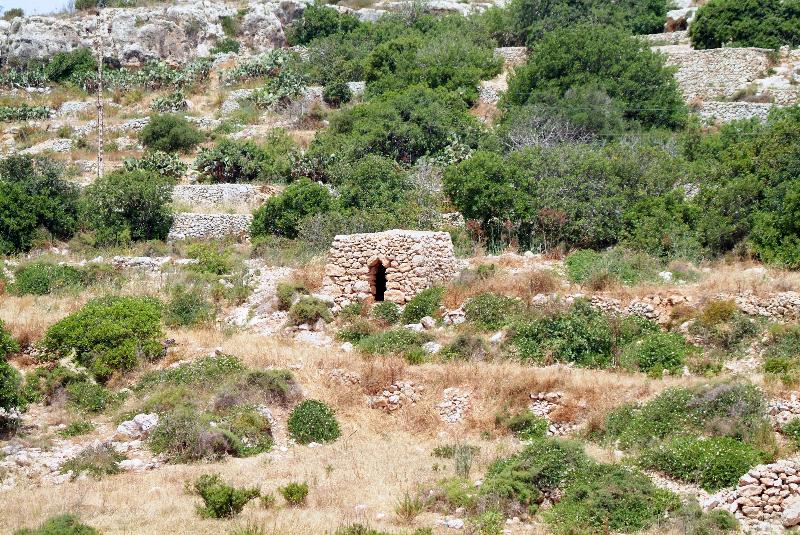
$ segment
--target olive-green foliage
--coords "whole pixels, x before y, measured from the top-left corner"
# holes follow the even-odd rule
[[[85,524],[81,523],[77,516],[69,514],[54,516],[49,518],[37,528],[15,530],[14,535],[102,535],[101,532]]]
[[[299,444],[307,444],[311,442],[323,443],[335,441],[342,434],[332,409],[322,401],[309,399],[301,402],[291,411],[287,424],[288,432]]]
[[[742,345],[742,343],[758,334],[759,329],[755,321],[741,312],[733,301],[726,301],[712,300],[707,303],[700,312],[698,319],[690,328],[690,332],[694,335],[702,338],[706,344],[715,346],[725,350],[732,350]]]
[[[74,76],[76,79],[84,75],[89,72],[93,72],[97,70],[97,63],[91,50],[87,48],[77,48],[67,52],[59,52],[52,56],[45,68],[45,74],[50,81],[57,82],[64,82]]]
[[[719,48],[724,46],[731,47],[759,47],[776,49],[783,45],[796,46],[800,43],[800,4],[795,0],[784,1],[776,0],[746,0],[742,1],[724,0],[712,0],[699,9],[689,29],[689,34],[693,47],[697,49]]]
[[[77,420],[70,423],[57,433],[64,438],[69,438],[86,434],[91,432],[96,428],[90,421]]]
[[[180,179],[187,170],[188,166],[180,160],[179,155],[157,150],[152,151],[146,151],[141,158],[126,158],[123,162],[125,171],[134,171],[141,170],[150,172],[154,172],[160,175],[174,179]]]
[[[171,179],[152,172],[140,170],[131,172],[121,171],[109,173],[98,179],[86,188],[86,213],[89,224],[95,232],[99,244],[126,244],[131,241],[166,239],[173,220],[170,204],[172,192]]]
[[[270,199],[254,213],[251,232],[254,237],[273,235],[289,238],[297,237],[299,224],[302,219],[308,216],[329,210],[333,203],[333,199],[325,186],[312,182],[307,179],[301,179],[289,185],[284,191]]]
[[[590,462],[584,452],[581,444],[565,440],[546,438],[538,438],[519,452],[506,458],[496,460],[489,466],[478,494],[488,503],[495,503],[505,509],[517,506],[529,507],[539,503],[544,499],[544,492],[562,488],[565,483],[587,468]]]
[[[79,378],[76,380],[71,380],[66,384],[67,400],[69,405],[79,410],[87,412],[101,412],[118,401],[120,397],[101,385],[90,381],[86,378]]]
[[[485,360],[490,353],[490,348],[486,341],[481,336],[467,333],[460,333],[448,344],[439,352],[439,357],[444,360],[450,360],[481,361]]]
[[[354,162],[347,162],[333,169],[331,181],[337,188],[341,206],[345,208],[364,209],[373,209],[392,206],[400,202],[411,187],[409,178],[400,166],[390,158],[378,155],[369,154]]]
[[[683,336],[676,333],[654,333],[646,336],[639,341],[628,346],[620,357],[620,364],[624,367],[641,371],[659,377],[665,370],[674,373],[680,371],[685,361],[689,348]]]
[[[204,506],[198,508],[199,514],[205,518],[230,518],[238,515],[249,501],[260,496],[260,491],[256,488],[235,488],[224,483],[218,475],[214,474],[201,475],[194,483],[193,491],[203,499]]]
[[[226,37],[216,42],[214,46],[211,50],[211,55],[230,53],[238,53],[240,49],[241,45],[239,41],[231,37]]]
[[[671,4],[663,0],[636,1],[632,0],[611,3],[600,0],[560,0],[554,1],[532,0],[513,0],[506,10],[491,10],[484,15],[487,25],[495,38],[508,45],[532,45],[550,31],[586,22],[609,25],[624,29],[635,35],[658,33],[662,32],[667,11]]]
[[[166,324],[170,326],[191,326],[205,323],[209,321],[213,318],[214,310],[213,306],[206,297],[202,289],[196,286],[187,287],[183,285],[177,285],[171,290],[170,301],[166,304],[164,312]]]
[[[217,384],[225,378],[243,373],[247,369],[236,356],[222,354],[209,356],[166,369],[148,372],[142,376],[134,388],[138,392],[143,392],[161,385],[191,385],[196,386]]]
[[[356,342],[359,349],[370,355],[403,354],[421,347],[424,338],[418,333],[404,328],[396,328],[388,330],[376,332],[363,337]]]
[[[441,89],[435,90],[420,86],[411,86],[401,91],[391,92],[339,111],[332,116],[329,127],[315,136],[305,156],[309,169],[302,169],[305,174],[314,178],[327,178],[327,166],[333,154],[336,161],[356,161],[370,154],[385,156],[398,162],[414,164],[419,158],[428,155],[440,155],[456,140],[468,146],[475,146],[480,136],[480,130],[476,121],[467,112],[467,106],[458,96]]]
[[[188,266],[189,270],[199,273],[219,276],[228,274],[232,271],[233,267],[228,249],[222,244],[216,244],[204,242],[198,242],[190,245],[187,249],[187,257],[198,261]]]
[[[114,372],[123,372],[134,368],[141,358],[154,359],[162,353],[164,332],[161,325],[162,306],[156,299],[108,296],[91,300],[80,309],[51,326],[46,332],[43,341],[45,348],[62,356],[68,356],[74,351],[75,360],[88,369],[97,380],[106,381]]]
[[[139,137],[141,141],[148,149],[169,152],[188,152],[195,148],[203,139],[204,135],[199,131],[183,116],[176,114],[160,114],[151,116],[149,122],[142,130]]]
[[[257,181],[270,182],[282,182],[288,180],[291,169],[291,154],[297,148],[291,138],[282,130],[278,129],[270,132],[261,145],[249,140],[232,140],[225,138],[212,148],[201,149],[195,163],[196,168],[207,178],[213,182],[240,183]]]
[[[289,505],[297,507],[304,505],[308,494],[309,488],[307,483],[291,482],[286,485],[279,488],[279,491]]]
[[[59,289],[71,287],[79,288],[85,285],[86,281],[85,274],[80,270],[72,266],[40,262],[34,262],[16,270],[14,283],[8,287],[10,292],[19,295],[45,295]]]
[[[380,321],[386,325],[394,325],[400,320],[401,314],[398,304],[388,301],[384,301],[375,304],[370,313],[372,317]]]
[[[118,462],[125,459],[125,456],[116,452],[112,446],[104,444],[96,446],[90,446],[82,450],[77,456],[72,458],[63,464],[60,469],[63,474],[71,472],[73,480],[84,473],[96,479],[100,479],[104,476],[117,474],[121,472]]]
[[[552,316],[520,321],[513,325],[510,341],[521,359],[542,362],[564,362],[586,367],[606,367],[612,364],[612,350],[614,346],[614,335],[609,322],[602,312],[595,310],[587,301],[577,300],[569,311],[556,313]]]
[[[305,324],[312,325],[320,319],[326,322],[330,322],[333,319],[327,303],[319,299],[312,297],[301,297],[298,301],[291,306],[289,310],[289,322],[293,325],[298,325]]]
[[[310,292],[303,286],[295,283],[282,281],[277,284],[276,289],[276,294],[278,301],[278,309],[288,311],[291,307],[297,295],[306,295]]]
[[[606,273],[619,282],[629,285],[633,285],[645,281],[650,281],[656,279],[659,266],[655,260],[645,254],[632,252],[619,248],[599,253],[591,250],[581,250],[571,253],[565,260],[565,266],[570,280],[579,283],[587,283],[599,274]]]
[[[199,413],[191,407],[181,406],[161,416],[158,424],[152,431],[148,440],[148,445],[154,453],[163,455],[169,462],[179,463],[194,462],[204,460],[217,460],[227,454],[232,454],[236,452],[235,445],[238,439],[231,432],[216,426],[211,426],[211,421],[215,419],[211,415]]]
[[[5,360],[6,355],[19,351],[19,345],[13,338],[10,332],[6,329],[4,321],[0,319],[0,360]]]
[[[638,459],[638,463],[645,468],[654,469],[681,480],[697,484],[709,492],[713,492],[722,488],[735,485],[740,477],[755,465],[768,460],[764,453],[750,445],[729,437],[711,437],[707,438],[685,437],[677,437],[643,452]]]
[[[685,501],[680,509],[671,513],[676,528],[687,534],[696,535],[721,535],[724,533],[739,531],[739,523],[731,513],[723,509],[719,508],[704,512],[697,500],[690,499]]]
[[[656,487],[646,475],[618,465],[605,465],[597,464],[584,471],[577,473],[564,490],[560,501],[545,513],[545,518],[555,533],[568,534],[579,532],[601,534],[610,531],[628,533],[636,532],[647,529],[664,517],[665,513],[677,509],[680,505],[679,499],[673,492]]]
[[[643,125],[674,128],[685,124],[687,111],[672,73],[666,68],[664,57],[650,50],[646,43],[620,29],[592,24],[580,24],[555,30],[546,34],[533,47],[527,64],[517,69],[510,81],[504,102],[510,106],[536,103],[562,97],[568,90],[589,86],[602,88],[612,100],[618,102],[625,118]]]
[[[764,368],[765,372],[771,375],[780,377],[785,384],[795,384],[800,370],[800,326],[779,326],[771,330],[768,344],[765,353]]]
[[[272,448],[273,444],[271,425],[269,420],[251,406],[243,405],[237,405],[228,410],[221,423],[222,428],[227,431],[235,437],[233,441],[234,455],[238,457],[245,457],[268,451]]]
[[[325,85],[323,89],[322,97],[325,103],[333,107],[338,107],[351,101],[353,97],[352,91],[347,83],[341,80],[335,80]]]
[[[318,2],[307,6],[300,17],[291,24],[287,33],[287,40],[291,46],[307,44],[315,39],[338,33],[345,34],[359,27],[360,23],[358,17],[351,13],[344,13]]]
[[[437,315],[443,298],[444,290],[442,287],[434,287],[423,290],[406,303],[405,307],[402,314],[402,320],[405,324],[409,324],[418,322],[424,317]]]
[[[469,299],[464,306],[464,310],[467,321],[473,322],[482,329],[497,329],[513,321],[514,317],[520,313],[522,309],[522,304],[519,299],[491,293],[483,293]]]
[[[546,419],[534,414],[530,410],[526,410],[513,415],[505,414],[498,415],[497,419],[497,423],[503,426],[516,435],[523,439],[545,438],[549,424]]]
[[[800,418],[796,418],[781,427],[781,433],[792,441],[794,448],[800,448]]]
[[[677,388],[666,390],[640,407],[625,405],[613,411],[607,416],[602,434],[605,438],[617,441],[622,449],[641,449],[655,447],[660,441],[671,437],[685,435],[727,436],[758,445],[761,440],[764,429],[769,426],[765,418],[765,401],[762,393],[755,385],[743,383],[722,383],[689,389]]]
[[[23,397],[21,388],[22,380],[20,373],[3,358],[0,358],[0,408],[4,409],[21,408],[25,408],[25,401]]]
[[[37,231],[41,228],[57,239],[69,239],[78,228],[79,210],[79,187],[63,179],[63,164],[51,159],[17,155],[0,160],[0,254],[9,254],[28,251],[33,246]]]

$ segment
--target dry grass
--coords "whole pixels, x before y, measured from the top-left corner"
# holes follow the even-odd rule
[[[312,292],[315,292],[321,289],[325,268],[325,258],[318,257],[307,263],[298,267],[293,271],[292,278],[293,282],[302,286]]]
[[[536,270],[512,273],[504,270],[486,279],[477,279],[464,284],[457,282],[452,283],[447,286],[443,300],[445,306],[449,308],[456,308],[460,306],[469,298],[482,293],[496,293],[516,297],[527,303],[537,294],[553,292],[562,287],[561,280],[550,270]]]

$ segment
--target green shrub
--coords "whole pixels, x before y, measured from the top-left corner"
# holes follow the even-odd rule
[[[305,504],[309,489],[308,484],[306,483],[291,482],[284,486],[279,488],[279,491],[283,497],[290,506],[298,507]]]
[[[80,410],[90,412],[101,412],[114,403],[119,399],[117,395],[101,385],[85,380],[70,381],[66,386],[68,404]]]
[[[131,172],[122,171],[109,173],[92,183],[86,190],[87,217],[90,225],[94,230],[99,244],[126,244],[131,241],[166,239],[173,220],[170,204],[172,199],[172,180],[155,173],[140,170]]]
[[[239,514],[248,502],[260,496],[260,491],[256,488],[235,488],[223,483],[219,476],[214,474],[207,474],[199,477],[194,483],[193,488],[194,492],[202,498],[204,506],[198,508],[199,514],[205,518],[231,518]]]
[[[45,68],[45,73],[48,79],[53,82],[64,82],[73,77],[77,78],[93,72],[97,71],[97,63],[91,50],[87,48],[77,48],[67,52],[59,52],[52,56]]]
[[[457,443],[455,444],[448,444],[435,447],[432,452],[432,456],[444,459],[454,459],[456,455],[457,450],[467,448],[473,456],[480,452],[480,447]]]
[[[233,268],[229,251],[222,246],[200,242],[190,245],[187,249],[187,257],[196,260],[196,263],[188,265],[188,269],[195,272],[200,273],[220,276],[229,274]]]
[[[730,0],[712,0],[699,9],[689,29],[689,35],[694,48],[701,49],[728,47],[759,47],[776,49],[783,45],[796,46],[800,43],[800,5],[793,1],[783,2],[776,0],[748,0],[735,2]]]
[[[240,51],[241,45],[239,41],[231,37],[226,37],[216,42],[215,46],[210,50],[211,55],[231,53],[237,53]]]
[[[10,292],[19,295],[45,295],[61,288],[85,286],[85,277],[81,271],[71,266],[54,264],[43,262],[34,262],[18,269],[15,273],[15,281],[9,288]]]
[[[358,18],[354,14],[340,12],[330,7],[320,3],[307,6],[300,17],[292,23],[287,32],[287,40],[290,45],[304,45],[315,39],[338,33],[347,33],[359,27],[360,23]]]
[[[123,162],[124,170],[129,172],[138,171],[143,171],[155,173],[167,177],[175,179],[180,179],[186,172],[188,167],[180,159],[178,155],[156,150],[157,151],[146,151],[141,158],[126,158]]]
[[[296,238],[298,234],[298,225],[303,218],[329,210],[334,202],[330,194],[325,186],[312,182],[306,178],[294,182],[278,195],[270,198],[254,214],[251,230],[251,234],[255,237],[272,235],[290,238]]]
[[[347,162],[343,165],[332,168],[331,173],[331,180],[337,187],[340,203],[344,208],[367,209],[376,209],[391,206],[400,202],[411,185],[406,174],[398,164],[389,158],[373,154],[369,154],[353,162]]]
[[[402,354],[421,347],[423,339],[420,334],[405,328],[396,328],[388,330],[369,334],[357,341],[358,347],[367,354],[375,355]]]
[[[519,437],[526,440],[542,438],[546,436],[549,425],[547,420],[534,414],[530,411],[526,410],[513,415],[503,414],[498,416],[497,422]]]
[[[557,439],[541,438],[535,440],[518,453],[495,461],[488,468],[479,492],[482,499],[488,503],[496,503],[508,511],[520,508],[526,509],[542,502],[544,498],[544,493],[561,488],[578,474],[585,470],[590,462],[583,451],[582,445],[575,442]]]
[[[136,366],[140,359],[153,359],[159,356],[163,349],[163,332],[161,324],[162,307],[158,301],[150,298],[120,297],[111,296],[91,300],[80,309],[51,326],[45,333],[43,343],[46,348],[63,356],[68,356],[73,350],[75,360],[90,371],[99,380],[107,380],[115,372],[127,371]]]
[[[278,301],[278,309],[288,311],[294,303],[296,296],[309,294],[308,290],[303,286],[295,283],[282,281],[276,285],[276,294]]]
[[[149,122],[142,130],[139,137],[143,145],[149,149],[167,152],[188,152],[193,149],[204,139],[204,135],[188,122],[183,116],[175,114],[161,114],[151,116]]]
[[[237,140],[223,139],[215,147],[202,149],[198,155],[195,165],[202,175],[217,183],[243,183],[257,181],[265,181],[279,177],[275,176],[286,172],[283,168],[277,169],[276,166],[280,167],[280,163],[275,161],[275,155],[271,154],[268,150],[249,140]]]
[[[5,409],[24,409],[25,405],[25,401],[23,397],[21,388],[22,382],[22,377],[18,371],[5,360],[5,358],[0,358],[0,408]]]
[[[481,329],[493,330],[504,326],[513,321],[514,317],[520,313],[522,309],[522,304],[518,299],[491,293],[483,293],[469,299],[464,306],[464,310],[467,320],[476,323]]]
[[[304,324],[313,325],[321,318],[325,323],[332,321],[332,316],[328,304],[322,300],[312,297],[302,297],[290,307],[288,316],[290,324],[295,325],[299,325]]]
[[[275,403],[285,407],[300,398],[301,394],[300,389],[291,371],[283,369],[269,369],[249,372],[246,376],[243,383],[238,388],[242,390],[255,390],[263,401],[265,403],[271,404]]]
[[[87,525],[81,523],[78,517],[70,514],[65,514],[51,517],[37,528],[25,529],[21,529],[14,532],[14,535],[102,535],[101,532]]]
[[[500,511],[494,510],[489,510],[468,519],[468,523],[470,530],[478,535],[502,535],[505,522],[505,517]]]
[[[743,341],[756,335],[758,331],[756,323],[741,312],[733,301],[715,301],[707,302],[701,311],[697,319],[698,321],[690,327],[691,334],[703,338],[705,343],[719,347],[723,349],[730,350],[740,345]]]
[[[569,255],[564,262],[570,280],[590,286],[594,278],[601,274],[608,274],[616,281],[629,285],[633,285],[640,282],[656,280],[659,265],[654,259],[644,254],[632,252],[621,248],[617,248],[601,253],[589,250],[579,250]]]
[[[800,448],[800,418],[795,418],[790,421],[786,424],[781,427],[781,433],[792,441],[794,448]]]
[[[604,426],[605,437],[615,440],[622,449],[653,447],[662,440],[670,437],[691,434],[711,436],[727,436],[748,442],[758,443],[762,433],[769,425],[765,418],[765,403],[763,395],[755,385],[743,383],[720,383],[691,389],[675,388],[666,390],[640,407],[623,406],[608,414]]]
[[[176,113],[186,110],[188,107],[185,94],[181,91],[176,91],[165,95],[154,98],[150,106],[152,110],[161,113]]]
[[[205,323],[211,321],[214,315],[214,309],[212,304],[208,300],[200,288],[194,286],[189,288],[182,285],[177,285],[172,289],[170,299],[165,308],[165,321],[168,326],[191,326]]]
[[[346,81],[341,80],[337,80],[324,85],[322,96],[324,102],[333,107],[338,107],[351,101],[353,97],[352,91]]]
[[[64,170],[63,164],[51,159],[17,155],[0,160],[0,254],[10,254],[28,251],[32,247],[40,227],[57,239],[68,240],[78,229],[80,189],[74,184],[62,178]]]
[[[441,287],[432,287],[422,291],[415,296],[406,304],[402,314],[402,321],[406,324],[416,323],[426,316],[433,316],[437,315],[443,296],[445,290]]]
[[[160,417],[158,425],[154,428],[148,440],[148,445],[154,453],[163,455],[167,461],[175,463],[182,463],[206,460],[217,460],[227,454],[235,454],[238,440],[232,433],[211,425],[212,418],[208,415],[198,413],[190,407],[178,407]]]
[[[9,354],[15,353],[19,351],[19,345],[13,338],[10,332],[6,329],[5,324],[1,318],[0,321],[0,360],[5,360],[5,357]]]
[[[665,370],[673,374],[679,372],[683,366],[689,349],[683,336],[676,333],[655,333],[648,335],[639,341],[628,346],[620,357],[620,363],[624,367],[641,371],[657,377],[662,375]]]
[[[487,343],[482,337],[466,333],[459,334],[439,352],[439,357],[445,360],[451,359],[455,360],[476,361],[484,361],[491,351]]]
[[[725,437],[696,438],[692,437],[678,437],[642,453],[637,460],[642,467],[658,470],[678,479],[699,485],[710,493],[722,488],[736,485],[740,477],[755,465],[768,460],[763,452],[736,439]]]
[[[577,300],[569,311],[558,313],[553,316],[530,321],[520,321],[513,326],[510,341],[522,359],[540,362],[564,362],[586,367],[606,367],[612,363],[613,334],[607,318],[585,301]]]
[[[96,427],[90,422],[81,420],[77,420],[72,422],[59,431],[58,435],[64,438],[69,438],[86,434],[92,432]]]
[[[103,476],[119,474],[121,470],[118,463],[126,458],[125,456],[116,452],[112,446],[104,444],[96,446],[90,446],[84,449],[76,456],[62,464],[60,469],[63,474],[72,472],[72,479],[77,479],[81,474],[86,474],[96,479],[101,479]]]
[[[401,314],[398,304],[388,301],[382,301],[384,302],[379,302],[374,305],[371,311],[371,316],[386,325],[394,325],[400,320]]]
[[[596,465],[585,471],[578,473],[564,490],[561,500],[557,503],[545,514],[545,518],[555,533],[566,534],[579,532],[601,534],[610,531],[628,533],[644,530],[654,525],[664,517],[667,512],[677,509],[680,505],[680,499],[670,491],[656,487],[646,475],[618,465]]]
[[[245,457],[272,450],[273,441],[270,421],[266,417],[251,406],[235,406],[227,412],[220,426],[238,440],[233,442],[234,455],[238,457]]]
[[[341,434],[338,423],[332,410],[323,402],[316,400],[311,399],[300,402],[291,412],[287,424],[289,433],[299,444],[307,444],[311,442],[323,443],[335,441]]]
[[[665,65],[665,59],[637,38],[620,29],[588,23],[557,29],[546,34],[534,45],[527,64],[516,69],[504,99],[508,105],[526,105],[562,97],[569,89],[601,87],[611,99],[620,103],[625,118],[648,126],[679,127],[686,122],[687,112],[675,80]]]
[[[3,13],[3,20],[10,21],[15,18],[24,16],[24,11],[20,8],[12,8],[6,9]]]
[[[240,374],[247,369],[236,356],[222,354],[209,356],[162,370],[152,371],[144,374],[134,388],[138,392],[143,392],[160,385],[193,385],[197,386],[218,384],[224,378]]]

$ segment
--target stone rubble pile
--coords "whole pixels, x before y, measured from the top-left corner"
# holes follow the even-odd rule
[[[780,460],[771,464],[757,466],[741,477],[736,488],[722,491],[709,497],[703,504],[706,509],[723,508],[734,514],[742,522],[749,525],[755,522],[765,522],[790,527],[800,524],[800,464],[791,460]]]
[[[340,368],[331,369],[328,374],[331,379],[345,386],[354,386],[360,384],[361,380],[361,377],[359,373]]]
[[[150,414],[138,414],[130,420],[124,421],[116,428],[117,435],[126,440],[144,439],[148,437],[151,431],[157,426],[159,419],[158,414],[152,413]]]
[[[245,260],[246,269],[245,283],[254,289],[243,304],[233,309],[226,319],[229,324],[238,327],[248,327],[260,333],[270,335],[278,333],[286,322],[287,312],[278,310],[276,294],[277,283],[288,278],[292,275],[292,269],[285,267],[269,267],[261,260],[257,259]]]
[[[420,394],[422,387],[411,381],[396,381],[386,389],[380,393],[369,398],[369,407],[377,409],[381,409],[387,412],[392,412],[397,410],[407,404],[415,404],[420,398]]]
[[[462,421],[466,414],[469,408],[470,393],[456,387],[451,387],[443,390],[443,401],[437,405],[440,419],[446,423],[457,423]]]
[[[529,410],[537,416],[545,419],[549,422],[547,433],[550,436],[563,436],[575,429],[576,425],[572,423],[552,422],[550,418],[551,413],[561,406],[561,401],[563,397],[563,393],[559,392],[539,392],[530,394],[531,403],[529,405]]]
[[[775,399],[769,401],[767,410],[770,420],[775,428],[779,429],[796,418],[800,417],[800,401],[796,393],[792,393],[789,399]]]

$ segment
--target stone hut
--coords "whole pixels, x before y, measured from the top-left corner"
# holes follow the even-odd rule
[[[337,235],[329,252],[322,292],[332,297],[335,302],[335,311],[351,303],[371,299],[375,301],[387,301],[404,304],[419,292],[440,282],[447,282],[456,275],[456,262],[449,233],[423,231],[391,230],[386,232],[345,235]]]

